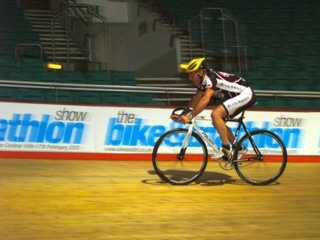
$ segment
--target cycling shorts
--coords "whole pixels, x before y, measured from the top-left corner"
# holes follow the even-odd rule
[[[250,87],[247,87],[245,90],[238,95],[223,102],[222,104],[226,110],[228,114],[231,118],[237,115],[241,112],[247,109],[253,105],[254,105],[256,101],[254,92],[253,91]]]

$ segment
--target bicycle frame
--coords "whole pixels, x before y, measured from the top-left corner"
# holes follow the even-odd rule
[[[188,129],[188,134],[187,136],[184,140],[183,146],[181,150],[182,151],[179,156],[179,158],[183,156],[188,144],[192,131],[193,131],[197,132],[200,137],[214,150],[212,151],[218,152],[219,150],[218,146],[213,142],[210,138],[195,122],[196,121],[192,121],[189,126]],[[245,112],[242,112],[240,116],[237,118],[232,118],[234,119],[228,118],[225,120],[228,122],[234,122],[238,123],[238,124],[234,133],[235,141],[233,144],[236,144],[241,128],[243,128],[244,132],[248,135],[250,136],[250,138],[249,139],[254,151],[256,152],[258,156],[258,160],[262,160],[263,157],[252,138],[251,138],[251,135],[243,121]],[[203,118],[197,118],[194,120],[203,120]],[[249,157],[246,161],[251,160]]]
[[[259,150],[251,135],[243,121],[245,112],[242,112],[240,116],[240,117],[232,119],[228,118],[227,121],[230,122],[237,122],[238,124],[238,125],[234,134],[235,138],[235,142],[232,144],[236,144],[238,138],[239,132],[240,134],[240,129],[243,128],[245,133],[249,136],[249,140],[255,153],[257,154],[258,158],[255,157],[253,158],[242,159],[241,161],[249,161],[253,159],[258,160],[263,160],[263,156]]]
[[[220,151],[219,150],[218,146],[215,144],[205,132],[201,130],[199,126],[193,122],[192,122],[189,127],[188,132],[188,136],[191,136],[191,133],[193,130],[194,129],[208,145],[216,152]],[[184,146],[186,146],[185,144]]]

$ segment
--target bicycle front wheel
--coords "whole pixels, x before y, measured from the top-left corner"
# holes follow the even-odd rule
[[[197,181],[206,169],[208,158],[207,148],[204,142],[199,135],[194,132],[192,134],[188,134],[188,129],[174,129],[167,132],[158,139],[153,149],[152,158],[153,167],[158,176],[164,181],[176,185],[184,185]]]
[[[277,135],[270,131],[266,130],[255,130],[257,131],[252,131],[249,135],[247,134],[240,139],[236,148],[234,156],[239,156],[237,157],[242,159],[234,159],[234,166],[236,171],[241,178],[246,182],[255,185],[266,185],[271,183],[277,180],[283,173],[285,169],[287,161],[287,153],[286,148],[283,142]],[[247,149],[246,153],[242,155],[243,148]]]

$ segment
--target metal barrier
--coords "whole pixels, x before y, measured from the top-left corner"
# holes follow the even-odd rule
[[[158,102],[165,102],[169,106],[174,102],[184,102],[188,101],[195,92],[195,88],[161,87],[135,86],[111,85],[89,84],[54,83],[50,82],[30,82],[20,81],[0,80],[0,86],[3,87],[21,88],[38,89],[64,90],[73,91],[92,91],[101,92],[144,93],[149,93],[156,94],[159,96],[153,99],[153,101]],[[286,98],[288,97],[293,98],[311,98],[320,99],[320,92],[302,91],[284,91],[262,90],[254,90],[257,96],[267,97]]]
[[[100,15],[94,11],[95,6],[87,4],[79,4],[66,1],[62,3],[59,13],[52,17],[51,23],[52,41],[52,55],[53,61],[56,61],[57,38],[57,30],[54,23],[58,22],[62,23],[66,32],[68,36],[65,40],[67,51],[66,61],[68,70],[70,68],[71,58],[71,42],[72,40],[68,38],[77,39],[77,43],[82,46],[82,50],[86,53],[86,59],[90,70],[97,70],[103,69],[108,70],[110,60],[108,55],[109,47],[107,39],[107,22],[106,18]],[[104,46],[102,51],[107,62],[102,66],[98,67],[94,65],[98,62],[95,55],[95,49],[96,43],[98,36],[102,36],[102,41],[101,41]],[[95,22],[101,23],[102,26],[97,28],[94,24]],[[75,19],[79,19],[81,20],[75,23]]]
[[[225,8],[204,8],[200,10],[199,14],[189,19],[188,24],[188,30],[192,41],[201,43],[203,50],[203,56],[209,57],[221,58],[224,69],[235,71],[236,70],[241,74],[243,70],[247,69],[247,46],[245,46],[240,42],[239,31],[239,21],[234,18]],[[193,56],[193,50],[191,45],[190,47],[191,51],[190,55]],[[237,62],[233,63],[231,61],[235,57]]]

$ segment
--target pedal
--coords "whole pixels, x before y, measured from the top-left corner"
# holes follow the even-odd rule
[[[216,160],[218,161],[221,168],[225,170],[233,170],[234,166],[233,168],[233,163],[232,161],[228,161],[222,159],[220,160]]]

